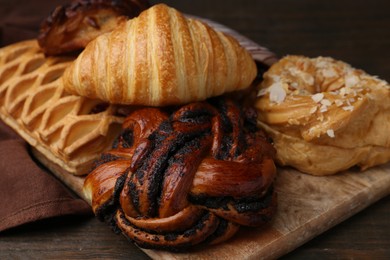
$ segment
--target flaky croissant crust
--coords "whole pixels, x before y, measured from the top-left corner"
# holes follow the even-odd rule
[[[141,13],[138,17],[131,20],[111,33],[103,35],[90,43],[68,70],[64,74],[63,80],[68,92],[92,98],[96,98],[113,103],[157,106],[185,104],[249,87],[256,76],[256,66],[251,56],[235,39],[220,32],[215,31],[207,25],[195,19],[185,18],[180,12],[163,4],[158,4]]]
[[[298,56],[287,56],[272,66],[264,76],[264,80],[261,85],[257,105],[259,112],[259,124],[264,127],[273,138],[278,151],[277,158],[280,164],[292,166],[304,172],[317,175],[333,174],[357,165],[364,169],[390,161],[390,138],[388,134],[390,130],[390,88],[388,83],[359,70],[353,68],[346,63],[329,58],[321,57],[311,59],[306,57]]]
[[[276,199],[272,186],[277,171],[272,160],[276,152],[264,134],[256,128],[256,113],[252,110],[242,111],[231,101],[215,100],[210,103],[192,103],[181,108],[169,116],[160,109],[148,108],[135,111],[125,121],[123,125],[124,130],[117,140],[114,149],[104,154],[94,170],[87,176],[84,187],[85,193],[91,200],[94,211],[100,219],[104,219],[110,222],[129,238],[142,247],[177,250],[201,243],[219,243],[233,236],[241,225],[250,226],[258,226],[269,221],[275,211]]]

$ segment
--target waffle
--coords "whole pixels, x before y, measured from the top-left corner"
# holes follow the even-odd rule
[[[45,57],[35,40],[30,40],[10,45],[0,49],[0,118],[12,128],[40,153],[44,155],[47,159],[64,170],[75,175],[84,175],[90,168],[91,164],[103,150],[108,149],[115,137],[119,133],[123,117],[117,115],[118,107],[113,105],[106,104],[101,101],[88,99],[81,97],[67,94],[64,90],[61,78],[63,71],[72,63],[72,58],[58,57]]]

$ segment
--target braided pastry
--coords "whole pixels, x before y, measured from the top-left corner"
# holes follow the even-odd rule
[[[280,164],[293,166],[301,171],[315,175],[326,175],[333,174],[357,165],[363,170],[376,165],[389,162],[390,156],[390,85],[386,82],[354,68],[343,62],[324,57],[310,58],[299,56],[287,56],[276,63],[265,73],[256,107],[259,111],[259,123],[272,137],[278,152],[277,159]]]
[[[128,21],[122,26],[110,33],[101,35],[89,44],[76,60],[64,73],[63,79],[66,90],[70,93],[91,98],[96,98],[110,103],[155,106],[180,105],[192,102],[205,100],[210,97],[218,96],[224,93],[248,88],[256,76],[256,65],[250,54],[232,37],[216,31],[207,25],[195,19],[186,18],[178,11],[163,4],[158,4],[148,9],[135,18]]]
[[[270,220],[274,213],[276,205],[276,196],[271,187],[277,172],[273,161],[275,150],[263,132],[256,128],[256,112],[252,109],[243,111],[230,100],[217,99],[209,102],[193,103],[182,107],[170,115],[157,108],[148,108],[135,111],[124,121],[122,134],[118,138],[112,150],[104,153],[96,164],[96,168],[87,176],[84,186],[86,197],[90,198],[94,212],[100,219],[108,221],[141,247],[173,250],[186,248],[199,243],[219,243],[233,236],[241,225],[248,226],[258,226]]]

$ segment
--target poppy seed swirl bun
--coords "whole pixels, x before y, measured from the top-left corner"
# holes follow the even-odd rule
[[[181,108],[170,115],[157,108],[148,108],[135,111],[124,122],[122,132],[112,150],[102,155],[95,169],[87,176],[84,186],[84,192],[91,200],[94,212],[100,219],[105,220],[141,247],[170,250],[185,249],[201,243],[219,243],[228,239],[236,233],[241,225],[256,227],[270,221],[276,210],[276,195],[272,187],[276,174],[276,168],[273,161],[275,150],[264,133],[256,127],[256,114],[254,108],[243,111],[231,101],[217,99],[210,102],[192,103]]]

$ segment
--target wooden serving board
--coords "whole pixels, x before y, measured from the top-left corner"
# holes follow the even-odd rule
[[[340,174],[332,176],[320,177],[304,174],[289,168],[279,168],[275,187],[278,194],[278,210],[272,223],[266,227],[260,228],[241,228],[238,234],[227,242],[213,246],[206,246],[193,251],[182,253],[175,253],[152,250],[142,250],[149,256],[156,259],[260,259],[274,259],[289,252],[370,205],[380,199],[390,194],[390,163],[361,172],[350,170]],[[85,199],[82,188],[84,178],[71,175],[49,161],[41,154],[37,150],[33,150],[34,156],[50,169],[57,177],[80,196]]]
[[[232,239],[219,245],[202,247],[192,251],[183,253],[174,253],[152,250],[144,250],[151,258],[178,259],[272,259],[282,256],[370,205],[380,199],[390,194],[390,163],[361,172],[352,170],[333,176],[319,177],[303,174],[293,169],[287,168],[279,168],[275,187],[278,194],[278,208],[277,213],[272,223],[266,227],[258,228],[241,228],[238,234]],[[276,60],[275,56],[269,51],[226,27],[208,20],[203,20],[216,29],[232,35],[239,40],[242,45],[250,51],[255,59],[269,65]],[[81,197],[87,201],[82,191],[83,177],[73,176],[48,160],[38,151],[33,148],[33,155],[40,161],[64,183]]]

